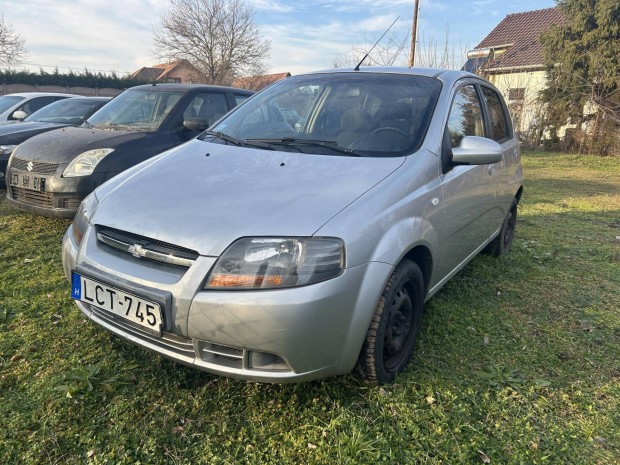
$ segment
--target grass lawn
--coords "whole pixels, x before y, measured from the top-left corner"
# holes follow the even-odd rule
[[[297,385],[266,385],[221,378],[180,366],[123,341],[84,319],[69,297],[70,287],[61,272],[60,243],[69,221],[40,217],[11,209],[0,192],[0,464],[354,464],[479,464],[620,464],[620,159],[551,154],[529,153],[523,157],[526,181],[512,253],[500,259],[479,256],[427,303],[422,338],[410,366],[391,386],[375,387],[348,376]]]

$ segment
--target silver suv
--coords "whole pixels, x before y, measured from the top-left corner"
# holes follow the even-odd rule
[[[498,256],[510,250],[522,185],[519,148],[505,103],[496,89],[485,80],[465,72],[371,67],[360,70],[335,70],[290,77],[269,87],[226,115],[198,138],[136,166],[109,181],[84,200],[63,241],[63,263],[77,305],[89,319],[136,344],[187,365],[221,375],[266,382],[293,382],[347,373],[354,369],[371,382],[389,383],[407,366],[419,336],[424,303],[483,249]]]

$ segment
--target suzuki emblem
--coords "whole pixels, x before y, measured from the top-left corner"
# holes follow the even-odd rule
[[[27,169],[28,171],[32,171],[34,167],[34,165],[32,161],[29,161],[27,165]]]

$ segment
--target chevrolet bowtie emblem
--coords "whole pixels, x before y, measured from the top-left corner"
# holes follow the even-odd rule
[[[130,247],[126,250],[135,257],[140,258],[145,257],[146,255],[146,250],[142,246],[138,244],[136,244],[129,246]]]
[[[28,171],[32,171],[34,167],[34,165],[32,161],[29,161],[27,165],[27,169]]]

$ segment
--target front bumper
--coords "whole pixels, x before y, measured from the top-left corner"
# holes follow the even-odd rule
[[[6,177],[7,199],[11,205],[23,210],[47,216],[70,218],[74,217],[82,200],[99,185],[114,174],[108,174],[104,175],[95,173],[89,176],[68,178],[63,178],[62,174],[67,165],[65,164],[55,165],[49,168],[51,164],[40,162],[48,172],[37,172],[37,167],[32,171],[28,171],[23,163],[19,164],[13,159],[11,164],[6,170]],[[45,188],[42,192],[11,185],[12,174],[35,176],[45,179]]]
[[[377,302],[392,267],[383,263],[371,263],[349,269],[335,279],[308,286],[290,289],[254,291],[202,291],[202,282],[217,259],[210,257],[201,257],[184,273],[174,273],[145,264],[144,260],[123,257],[110,253],[96,239],[91,227],[87,233],[79,250],[69,228],[63,240],[63,265],[66,276],[70,278],[72,270],[89,274],[94,278],[128,290],[149,299],[149,288],[171,293],[172,303],[163,337],[151,335],[104,311],[81,302],[76,302],[81,311],[90,319],[112,332],[138,345],[181,363],[219,375],[262,382],[298,382],[351,372],[354,367]]]

